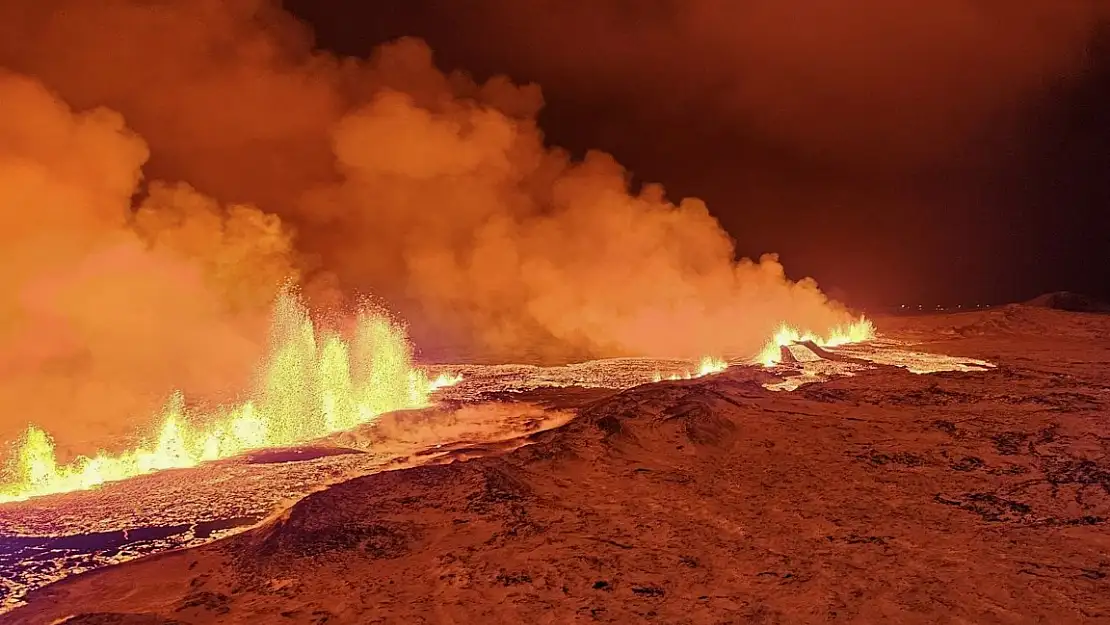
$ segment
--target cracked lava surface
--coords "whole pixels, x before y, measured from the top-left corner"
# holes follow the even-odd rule
[[[678,610],[683,601],[740,607],[739,598],[696,593],[666,571],[690,568],[694,577],[721,580],[714,544],[728,536],[757,550],[734,564],[738,573],[753,567],[751,584],[831,584],[824,558],[872,558],[848,553],[868,549],[909,567],[896,575],[927,576],[923,562],[948,566],[931,572],[937,580],[1006,536],[1048,537],[1025,548],[1004,573],[1052,580],[1054,592],[1080,593],[1110,574],[1110,565],[1094,556],[1097,546],[1075,534],[1100,527],[1110,515],[1110,483],[1103,415],[1110,400],[1110,384],[1099,366],[1078,366],[1106,361],[1106,349],[1091,342],[1105,330],[1106,318],[1017,308],[978,314],[904,320],[883,340],[827,350],[833,356],[766,369],[735,365],[721,375],[688,381],[649,383],[653,373],[680,364],[625,359],[546,369],[526,366],[455,367],[465,382],[442,391],[440,408],[386,416],[380,426],[357,428],[294,451],[266,451],[189,469],[161,472],[87,491],[0,506],[6,608],[15,607],[29,591],[74,573],[247,530],[239,537],[211,545],[235,553],[283,527],[318,500],[339,497],[388,468],[391,474],[399,498],[424,471],[480,471],[489,466],[529,485],[508,485],[536,524],[553,523],[545,490],[575,490],[576,470],[598,495],[626,511],[623,521],[568,495],[568,506],[602,515],[586,534],[597,535],[600,569],[593,576],[585,590],[562,586],[578,604],[590,604],[589,592],[630,593],[622,605],[594,601],[606,620]],[[370,542],[403,568],[430,554],[418,501],[409,512],[388,513]],[[556,574],[526,556],[506,564],[495,587],[550,587]],[[939,524],[983,542],[965,546],[958,562],[933,553],[932,534]],[[569,446],[586,466],[546,476],[535,457]],[[794,615],[777,592],[759,592],[760,602],[742,609]],[[673,550],[678,564],[652,567],[633,554],[613,560],[606,553],[648,549],[649,561]],[[465,508],[485,522],[496,522],[511,498]],[[720,463],[741,508],[731,508],[724,484],[701,468],[710,456]],[[48,588],[54,599],[79,597],[91,577]],[[875,614],[876,606],[848,593],[837,613]],[[483,588],[486,567],[464,562],[448,567]],[[210,609],[190,605],[174,616],[186,622],[212,622]],[[13,613],[18,622],[42,622],[49,610],[38,613],[34,594],[29,608]],[[848,481],[846,491],[821,493],[824,472]],[[633,489],[644,504],[635,514],[623,508],[621,488]],[[203,546],[196,557],[212,565],[211,578],[245,573],[208,560]],[[665,523],[685,523],[683,532],[711,532],[702,548]],[[221,605],[238,612],[237,592],[246,590],[220,586]],[[991,601],[980,599],[961,608],[983,616]],[[104,571],[124,579],[143,562]],[[794,532],[785,536],[766,525],[777,517]],[[568,550],[581,539],[550,529]],[[813,532],[830,537],[819,551],[809,544]],[[453,473],[443,476],[445,493],[459,486]],[[448,495],[422,485],[429,502]],[[258,521],[308,495],[274,520]],[[877,496],[891,511],[860,503]],[[296,596],[306,602],[318,589],[302,588]],[[672,521],[653,520],[669,505]],[[915,592],[944,595],[928,583]],[[779,477],[751,475],[757,465]],[[697,489],[695,500],[671,489]],[[307,557],[294,549],[290,563]],[[775,491],[795,493],[780,502]],[[1089,602],[1092,616],[1105,607]],[[285,537],[272,548],[284,553]],[[923,557],[920,567],[904,558]]]

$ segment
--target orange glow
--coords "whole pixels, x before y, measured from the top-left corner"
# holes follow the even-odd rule
[[[461,382],[461,376],[444,374],[433,380],[413,364],[412,349],[404,330],[380,314],[360,313],[354,335],[349,340],[335,333],[317,330],[299,299],[287,292],[280,297],[274,309],[270,351],[253,392],[241,404],[204,411],[189,410],[181,394],[175,393],[159,416],[156,434],[136,447],[114,455],[103,451],[90,458],[82,456],[67,464],[59,464],[51,437],[39,427],[29,426],[11,460],[6,482],[0,485],[0,503],[96,487],[101,484],[166,469],[190,467],[206,461],[230,457],[254,449],[295,444],[375,420],[378,415],[395,410],[427,406],[432,391]]]
[[[654,374],[653,381],[658,382],[664,380],[671,380],[669,381],[695,379],[722,372],[729,366],[724,360],[717,358],[706,356],[700,360],[698,369],[692,372],[688,371],[674,374],[664,377],[661,373],[657,372]]]
[[[874,324],[863,315],[857,320],[850,324],[833,327],[824,338],[809,330],[801,331],[784,323],[779,328],[772,338],[763,347],[756,359],[761,364],[766,367],[773,366],[781,361],[781,347],[807,341],[812,342],[820,347],[834,347],[845,344],[862,342],[870,340],[876,336]]]
[[[464,377],[460,374],[442,373],[430,382],[430,389],[433,391],[456,385],[462,381]]]

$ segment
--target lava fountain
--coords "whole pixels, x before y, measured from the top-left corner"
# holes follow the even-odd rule
[[[876,337],[874,322],[861,315],[857,320],[851,323],[834,327],[823,337],[809,330],[801,330],[783,323],[773,336],[764,346],[755,360],[767,368],[773,366],[781,361],[781,347],[801,342],[811,342],[820,347],[834,347],[847,344],[864,342]]]
[[[434,380],[414,366],[412,347],[404,329],[384,315],[363,310],[359,313],[353,334],[347,338],[335,332],[318,330],[298,296],[284,291],[275,304],[268,352],[253,388],[242,403],[207,410],[189,409],[181,393],[174,393],[154,422],[160,423],[155,434],[133,448],[114,455],[103,451],[90,458],[83,456],[63,465],[58,461],[52,439],[44,430],[31,425],[17,444],[0,491],[0,503],[84,489],[156,471],[194,466],[202,462],[235,456],[249,450],[300,443],[366,423],[387,412],[428,406],[432,391],[460,382],[461,377],[445,374]]]

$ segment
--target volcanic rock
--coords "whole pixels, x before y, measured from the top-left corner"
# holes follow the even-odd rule
[[[1024,305],[1073,312],[1104,313],[1110,313],[1110,303],[1100,301],[1085,295],[1064,291],[1043,294],[1025,302]]]
[[[255,529],[203,547],[160,555],[76,577],[37,592],[4,622],[46,624],[76,613],[130,614],[189,623],[676,623],[1093,623],[1110,621],[1110,528],[1110,344],[1089,339],[1110,334],[1110,317],[1031,309],[1026,313],[1003,310],[902,320],[923,349],[998,363],[995,369],[919,375],[888,365],[777,394],[762,387],[751,370],[736,368],[711,378],[650,384],[585,400],[574,419],[558,429],[532,434],[529,445],[506,453],[360,477],[311,495]]]

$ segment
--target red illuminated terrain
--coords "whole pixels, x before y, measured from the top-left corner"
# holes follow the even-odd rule
[[[1110,373],[1110,316],[1016,306],[982,312],[881,321],[885,335],[916,343],[915,350],[990,361],[994,369],[916,374],[896,366],[873,366],[778,393],[764,387],[783,372],[736,366],[717,376],[644,385],[624,391],[551,389],[526,394],[528,400],[577,414],[564,426],[530,435],[530,445],[499,453],[466,455],[461,461],[372,474],[317,492],[252,530],[197,548],[166,553],[79,576],[32,593],[29,605],[6,615],[4,623],[128,624],[211,623],[818,623],[1095,623],[1110,620]]]

